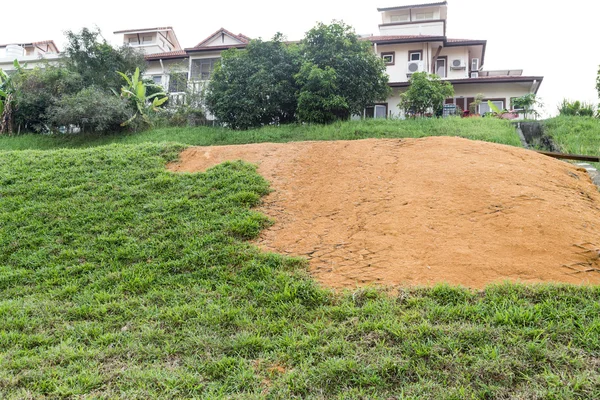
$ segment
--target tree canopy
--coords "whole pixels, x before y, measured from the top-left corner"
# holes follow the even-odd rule
[[[207,92],[206,101],[212,113],[221,121],[236,129],[242,129],[274,123],[287,123],[295,120],[298,87],[294,78],[300,67],[300,58],[296,47],[284,45],[282,35],[276,35],[272,41],[252,40],[245,50],[232,49],[225,51],[222,55],[221,63],[215,67]]]
[[[319,23],[307,33],[301,44],[301,49],[305,62],[314,65],[323,70],[330,69],[334,71],[336,75],[328,75],[336,80],[331,84],[335,87],[335,95],[344,99],[347,111],[337,117],[341,119],[348,118],[353,114],[362,114],[365,107],[378,101],[385,100],[390,92],[385,64],[372,50],[370,42],[366,41],[361,41],[351,26],[335,21],[328,25]],[[313,71],[308,68],[302,71]]]
[[[280,34],[271,41],[265,42],[259,40],[251,41],[247,48],[242,50],[231,49],[223,53],[221,62],[213,72],[206,96],[207,107],[216,118],[234,128],[244,129],[273,123],[304,122],[327,123],[340,119],[347,119],[353,114],[361,114],[364,108],[387,97],[390,91],[384,63],[373,53],[370,43],[359,40],[351,27],[338,21],[328,25],[321,23],[307,33],[299,45],[284,43]]]
[[[137,50],[125,45],[116,48],[109,44],[102,36],[100,31],[83,28],[81,32],[77,33],[70,31],[65,32],[68,41],[65,51],[64,63],[67,69],[80,75],[84,82],[85,86],[93,86],[103,89],[112,89],[116,91],[120,90],[123,82],[117,71],[130,75],[138,68],[143,72],[146,66],[143,54]]]
[[[439,76],[425,72],[418,72],[412,74],[409,80],[409,87],[407,91],[401,94],[401,100],[399,106],[402,109],[408,114],[423,115],[430,110],[435,114],[442,110],[445,99],[454,96],[454,89],[450,83],[442,81]]]

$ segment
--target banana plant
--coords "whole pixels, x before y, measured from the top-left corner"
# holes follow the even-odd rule
[[[158,111],[160,106],[168,100],[167,94],[162,91],[148,96],[146,94],[149,85],[145,83],[140,78],[140,73],[139,68],[137,68],[133,75],[130,77],[123,73],[118,71],[116,72],[126,81],[127,85],[121,88],[121,96],[130,100],[136,105],[136,113],[129,119],[121,124],[121,126],[125,126],[129,124],[139,116],[148,124],[151,125],[151,122],[149,118],[149,113]],[[155,87],[159,85],[151,85]]]
[[[0,68],[0,133],[13,133],[13,115],[14,97],[17,90],[14,80],[14,76],[9,75]],[[17,74],[22,74],[24,71],[16,59],[14,62],[14,67]]]

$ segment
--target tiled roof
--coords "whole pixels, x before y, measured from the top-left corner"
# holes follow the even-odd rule
[[[461,39],[457,39],[445,38],[444,36],[428,35],[384,35],[382,36],[373,36],[361,38],[361,40],[367,40],[373,42],[395,42],[408,41],[406,42],[423,40],[424,41],[430,40],[435,41],[443,41],[449,44],[459,44],[463,43],[467,44],[476,43],[483,43],[487,41],[483,40]]]
[[[187,57],[187,53],[183,50],[179,50],[179,51],[166,52],[162,53],[149,54],[145,56],[146,61],[147,60],[165,59],[174,58],[185,58]]]
[[[479,76],[481,77],[475,78],[444,79],[446,82],[450,82],[452,84],[461,84],[484,83],[500,83],[523,82],[530,82],[537,81],[541,83],[545,77],[541,76],[487,76],[483,77]],[[390,82],[389,85],[393,87],[409,87],[409,81],[404,81],[402,82]]]
[[[439,39],[443,40],[444,38],[443,36],[427,35],[386,35],[384,36],[373,36],[361,38],[361,40],[366,40],[374,42],[397,41],[402,41],[404,40],[409,41],[413,41],[423,39],[423,40],[432,39]]]
[[[244,48],[248,45],[245,43],[241,43],[239,44],[229,45],[217,46],[213,46],[188,48],[184,49],[189,52],[203,52],[214,51],[225,50],[235,48]]]
[[[428,7],[439,6],[447,5],[447,1],[442,1],[444,2],[428,3],[419,4],[411,5],[399,6],[393,7],[379,8],[377,9],[379,12],[403,9],[416,8]]]
[[[476,42],[485,41],[483,40],[465,39],[454,39],[448,38],[446,41],[449,43],[453,43],[470,42]]]
[[[114,34],[126,33],[142,31],[151,31],[168,30],[172,30],[174,29],[170,26],[166,26],[168,27],[160,27],[148,28],[132,29],[116,31],[115,30]]]

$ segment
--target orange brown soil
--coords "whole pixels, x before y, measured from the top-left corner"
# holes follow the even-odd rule
[[[570,164],[518,148],[457,138],[431,137],[420,139],[392,140],[370,140],[239,145],[189,148],[182,153],[180,161],[169,166],[172,171],[202,171],[221,162],[240,159],[258,164],[258,172],[271,182],[273,192],[265,198],[261,211],[273,218],[276,224],[263,232],[257,243],[266,250],[309,258],[311,274],[323,284],[338,288],[360,286],[373,283],[390,285],[430,285],[441,282],[481,289],[490,283],[508,280],[526,282],[564,282],[578,284],[600,284],[600,195],[585,171]]]

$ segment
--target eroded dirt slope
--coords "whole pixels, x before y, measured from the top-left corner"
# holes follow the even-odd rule
[[[240,159],[259,164],[259,172],[271,182],[274,192],[265,198],[261,211],[274,218],[276,223],[262,234],[258,242],[264,249],[309,258],[312,275],[324,284],[340,288],[374,283],[413,285],[429,285],[443,281],[480,289],[490,283],[506,280],[536,282],[600,283],[600,195],[585,171],[566,163],[519,148],[448,137],[431,137],[420,139],[390,140],[369,140],[200,147],[189,148],[181,154],[181,160],[169,166],[172,171],[202,171],[223,161]]]

